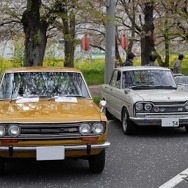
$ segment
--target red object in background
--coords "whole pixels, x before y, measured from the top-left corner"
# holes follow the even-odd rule
[[[84,51],[88,51],[89,49],[89,39],[87,35],[88,34],[85,34],[82,40],[82,48]]]
[[[124,35],[120,37],[120,43],[123,49],[126,49],[127,45],[127,39],[125,35]]]

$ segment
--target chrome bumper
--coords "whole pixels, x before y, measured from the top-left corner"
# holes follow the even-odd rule
[[[129,119],[137,125],[140,126],[161,126],[162,119],[165,118],[165,117],[129,117],[131,118]],[[188,125],[188,117],[185,118],[184,116],[183,118],[179,118],[179,126],[183,126]],[[167,118],[168,118],[170,117],[166,117]]]
[[[84,150],[90,150],[105,149],[109,147],[110,146],[110,142],[106,142],[102,144],[96,144],[80,145],[74,145],[64,146],[66,152],[67,151]],[[10,152],[10,150],[13,152],[35,152],[37,150],[38,146],[24,147],[26,146],[0,146],[0,152]]]

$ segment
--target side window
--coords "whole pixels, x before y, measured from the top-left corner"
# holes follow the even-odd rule
[[[110,80],[110,85],[113,87],[120,88],[121,83],[120,85],[121,81],[121,72],[117,70],[115,70],[112,75],[111,82]]]

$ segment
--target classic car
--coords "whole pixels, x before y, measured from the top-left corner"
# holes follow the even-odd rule
[[[115,117],[121,121],[123,130],[126,135],[134,134],[137,127],[140,126],[149,126],[172,127],[185,127],[185,129],[188,133],[188,97],[187,92],[183,91],[177,90],[177,86],[175,82],[173,74],[170,69],[161,67],[141,66],[127,66],[127,67],[114,68],[109,84],[103,84],[101,89],[102,97],[107,102],[106,111],[106,115],[108,119]]]
[[[0,86],[0,174],[4,173],[4,160],[14,158],[34,158],[38,161],[45,160],[63,160],[67,158],[80,158],[88,160],[90,170],[95,173],[99,173],[103,171],[105,164],[105,151],[110,145],[107,139],[108,121],[103,111],[105,105],[105,101],[101,101],[101,108],[93,102],[91,95],[81,72],[75,69],[71,68],[45,67],[24,67],[20,68],[7,69],[3,74]]]

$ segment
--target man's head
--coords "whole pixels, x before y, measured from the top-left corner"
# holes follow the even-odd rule
[[[150,57],[150,61],[153,62],[156,60],[157,56],[153,54],[151,54]]]
[[[183,60],[184,56],[183,54],[179,54],[179,55],[178,59],[181,60]]]
[[[135,54],[131,52],[130,51],[127,55],[127,59],[133,60],[135,58]]]

